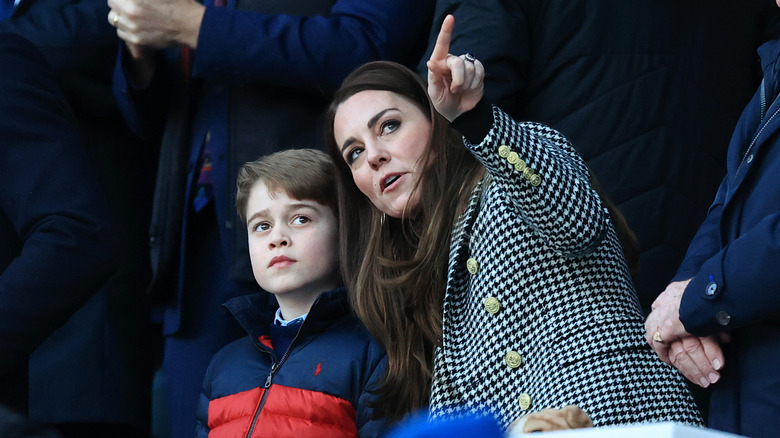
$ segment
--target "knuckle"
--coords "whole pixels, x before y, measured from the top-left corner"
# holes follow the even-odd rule
[[[695,354],[699,353],[702,349],[702,347],[700,343],[686,343],[684,347],[684,350],[689,354]]]

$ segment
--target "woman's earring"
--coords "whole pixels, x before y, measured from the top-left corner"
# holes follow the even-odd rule
[[[386,220],[386,214],[383,212],[380,217],[380,221],[381,225],[384,225]]]

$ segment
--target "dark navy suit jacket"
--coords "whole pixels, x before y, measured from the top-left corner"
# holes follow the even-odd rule
[[[707,216],[691,244],[675,280],[692,278],[682,298],[680,319],[690,333],[702,336],[730,332],[733,341],[724,345],[725,363],[722,380],[714,384],[710,408],[710,427],[753,437],[776,437],[780,424],[780,375],[776,370],[780,357],[780,135],[780,77],[779,72],[780,41],[773,41],[760,47],[764,80],[760,88],[741,116],[729,146],[727,164],[728,171]]]
[[[157,147],[143,142],[129,130],[115,103],[111,83],[118,39],[115,29],[107,22],[108,6],[105,0],[21,0],[10,20],[0,22],[0,31],[12,31],[30,40],[50,65],[64,95],[73,112],[83,146],[104,192],[120,243],[121,257],[120,268],[97,294],[93,295],[69,322],[50,336],[30,359],[30,416],[38,421],[62,423],[81,422],[131,422],[144,429],[148,424],[153,344],[151,323],[145,301],[145,292],[152,273],[149,265],[148,232]],[[52,394],[67,394],[78,403],[62,403]]]
[[[0,88],[2,95],[0,102],[0,398],[16,409],[24,409],[27,393],[18,393],[20,380],[26,380],[26,364],[29,354],[48,336],[68,319],[108,278],[116,269],[118,250],[103,193],[97,183],[97,178],[85,154],[71,113],[46,62],[29,41],[12,33],[0,33]]]

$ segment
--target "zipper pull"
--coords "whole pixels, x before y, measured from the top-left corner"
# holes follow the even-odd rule
[[[277,369],[277,362],[276,362],[272,364],[271,369],[265,383],[264,388],[268,388],[271,386],[273,377]]]

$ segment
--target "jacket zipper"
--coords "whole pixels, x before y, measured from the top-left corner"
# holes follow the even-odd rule
[[[271,370],[264,385],[265,390],[260,402],[253,416],[253,419],[249,430],[245,438],[251,438],[253,432],[257,424],[260,412],[261,412],[267,399],[270,388],[273,382],[274,375],[276,374],[288,357],[293,348],[293,347],[299,336],[303,327],[303,324],[280,360],[272,364]]]
[[[780,110],[780,106],[765,122],[754,136],[749,146],[746,150],[734,175],[734,181],[736,182],[737,178],[742,167],[750,153],[753,147],[764,130],[771,122]],[[767,109],[766,100],[765,81],[762,81],[760,88],[760,120],[763,120]],[[780,95],[774,99],[776,100]]]

